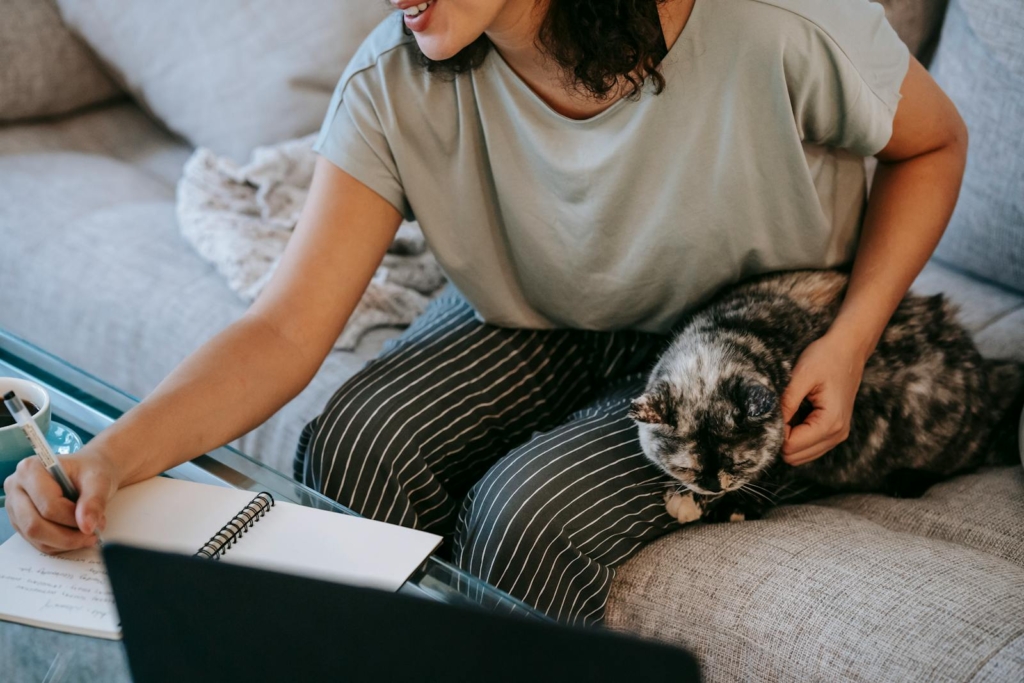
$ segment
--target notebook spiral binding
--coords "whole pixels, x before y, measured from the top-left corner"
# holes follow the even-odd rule
[[[220,559],[232,545],[236,544],[241,537],[273,507],[275,503],[272,495],[267,492],[261,492],[213,536],[194,556],[216,560]]]

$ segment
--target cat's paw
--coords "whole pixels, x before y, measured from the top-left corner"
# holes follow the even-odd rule
[[[667,512],[678,520],[681,524],[686,524],[697,520],[701,518],[703,511],[691,492],[682,492],[670,490],[665,493],[665,504]]]
[[[730,523],[737,522],[741,522],[746,520],[746,516],[743,512],[735,511],[731,513],[731,514],[728,520]]]

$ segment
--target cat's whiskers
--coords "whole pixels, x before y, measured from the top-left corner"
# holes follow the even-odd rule
[[[776,489],[775,494],[776,499],[780,503],[797,497],[814,487],[811,486],[805,486],[795,490],[791,490],[795,482],[791,481],[785,483]],[[782,494],[786,491],[785,495]]]
[[[774,501],[762,493],[746,487],[742,487],[736,491],[743,492],[755,499],[760,499],[766,502],[771,505],[773,505]]]
[[[777,498],[774,492],[749,482],[737,490],[745,490],[750,493],[755,495],[772,505],[776,504]]]
[[[780,503],[784,501],[793,499],[810,490],[814,487],[811,486],[807,486],[796,490],[784,496],[779,497],[778,499]]]
[[[757,500],[751,494],[752,492],[741,487],[734,492],[740,494],[744,497],[748,499]]]

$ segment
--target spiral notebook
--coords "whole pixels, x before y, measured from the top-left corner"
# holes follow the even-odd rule
[[[440,543],[440,536],[401,527],[275,500],[271,495],[158,477],[121,489],[109,503],[104,541],[178,553],[313,578],[392,591],[397,590]],[[120,638],[119,622],[99,549],[87,549],[51,556],[38,552],[17,534],[0,546],[0,619],[77,634],[113,639]]]

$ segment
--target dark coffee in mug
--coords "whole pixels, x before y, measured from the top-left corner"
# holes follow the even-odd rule
[[[16,422],[13,416],[3,402],[0,402],[0,428],[7,427],[16,424]],[[35,416],[38,412],[39,408],[29,401],[22,401],[31,416]]]

